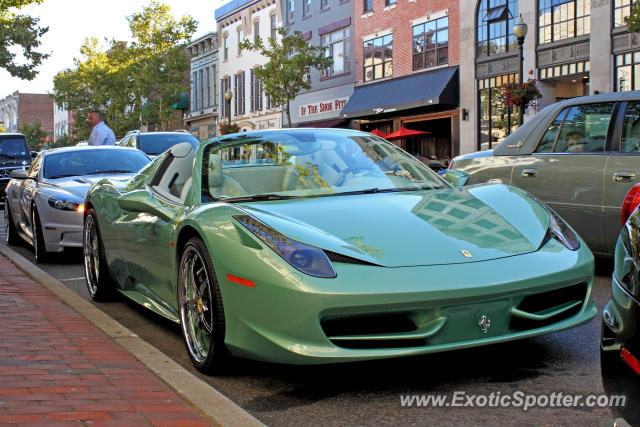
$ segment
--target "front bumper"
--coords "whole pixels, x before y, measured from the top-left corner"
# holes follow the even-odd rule
[[[48,252],[59,252],[68,247],[83,247],[83,213],[72,211],[65,211],[53,208],[46,203],[46,206],[39,205],[38,209],[47,253]]]
[[[233,354],[255,359],[292,364],[332,363],[424,354],[503,342],[555,332],[587,323],[597,314],[597,307],[591,300],[594,265],[593,258],[586,246],[575,252],[568,250],[555,241],[550,241],[542,250],[533,253],[488,261],[459,264],[392,268],[334,263],[338,278],[324,279],[304,275],[294,270],[285,271],[281,262],[274,262],[266,251],[255,251],[255,259],[248,255],[246,246],[236,255],[245,258],[242,263],[225,263],[226,269],[214,260],[223,298],[227,326],[225,342]],[[227,274],[255,281],[255,288],[249,288],[226,280]],[[230,257],[238,248],[231,246],[225,249]]]
[[[605,306],[602,313],[602,327],[601,350],[607,352],[613,352],[620,353],[624,347],[636,360],[640,360],[640,302],[630,295],[618,281],[614,273],[612,276],[612,298]]]

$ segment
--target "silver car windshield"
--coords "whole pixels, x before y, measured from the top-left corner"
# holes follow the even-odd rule
[[[104,174],[115,173],[134,173],[138,171],[150,161],[148,157],[138,150],[120,149],[99,149],[95,150],[87,149],[79,149],[75,151],[63,151],[47,154],[44,159],[43,176],[46,179],[54,179],[75,176]]]
[[[290,130],[245,136],[239,135],[212,144],[205,148],[203,160],[203,201],[216,200],[239,201],[323,196],[375,192],[411,191],[444,188],[449,186],[428,167],[390,142],[375,136],[356,131],[308,130]]]

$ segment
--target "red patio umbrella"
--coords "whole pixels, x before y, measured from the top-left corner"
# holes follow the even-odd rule
[[[386,132],[382,131],[381,130],[376,128],[377,129],[372,130],[370,133],[374,135],[379,136],[383,138],[387,138],[388,134]]]
[[[431,132],[408,129],[404,127],[400,127],[399,129],[392,133],[387,135],[385,138],[389,140],[394,140],[401,139],[407,137],[411,137],[425,134],[429,134]]]

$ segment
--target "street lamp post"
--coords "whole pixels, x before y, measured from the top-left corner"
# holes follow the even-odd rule
[[[518,22],[514,26],[514,34],[517,39],[518,46],[519,52],[519,84],[523,84],[523,46],[525,38],[526,37],[528,28],[526,23],[524,22],[521,13]],[[520,127],[523,123],[524,108],[520,105],[519,112],[519,125]]]
[[[233,92],[232,94],[231,90],[227,90],[224,95],[224,97],[227,102],[228,125],[230,126],[231,124],[231,101],[233,97]]]

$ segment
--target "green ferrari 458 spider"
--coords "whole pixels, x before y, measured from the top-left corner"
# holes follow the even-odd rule
[[[336,129],[288,129],[231,134],[202,143],[195,151],[190,144],[179,144],[168,150],[128,180],[105,179],[96,183],[87,194],[84,224],[84,264],[88,289],[93,299],[104,299],[115,291],[180,324],[188,353],[195,366],[206,372],[223,368],[231,355],[292,364],[330,363],[414,355],[484,345],[551,333],[584,324],[595,316],[597,309],[591,298],[595,262],[588,248],[560,217],[522,190],[497,183],[460,188],[450,185],[419,161],[386,140],[364,132]]]

